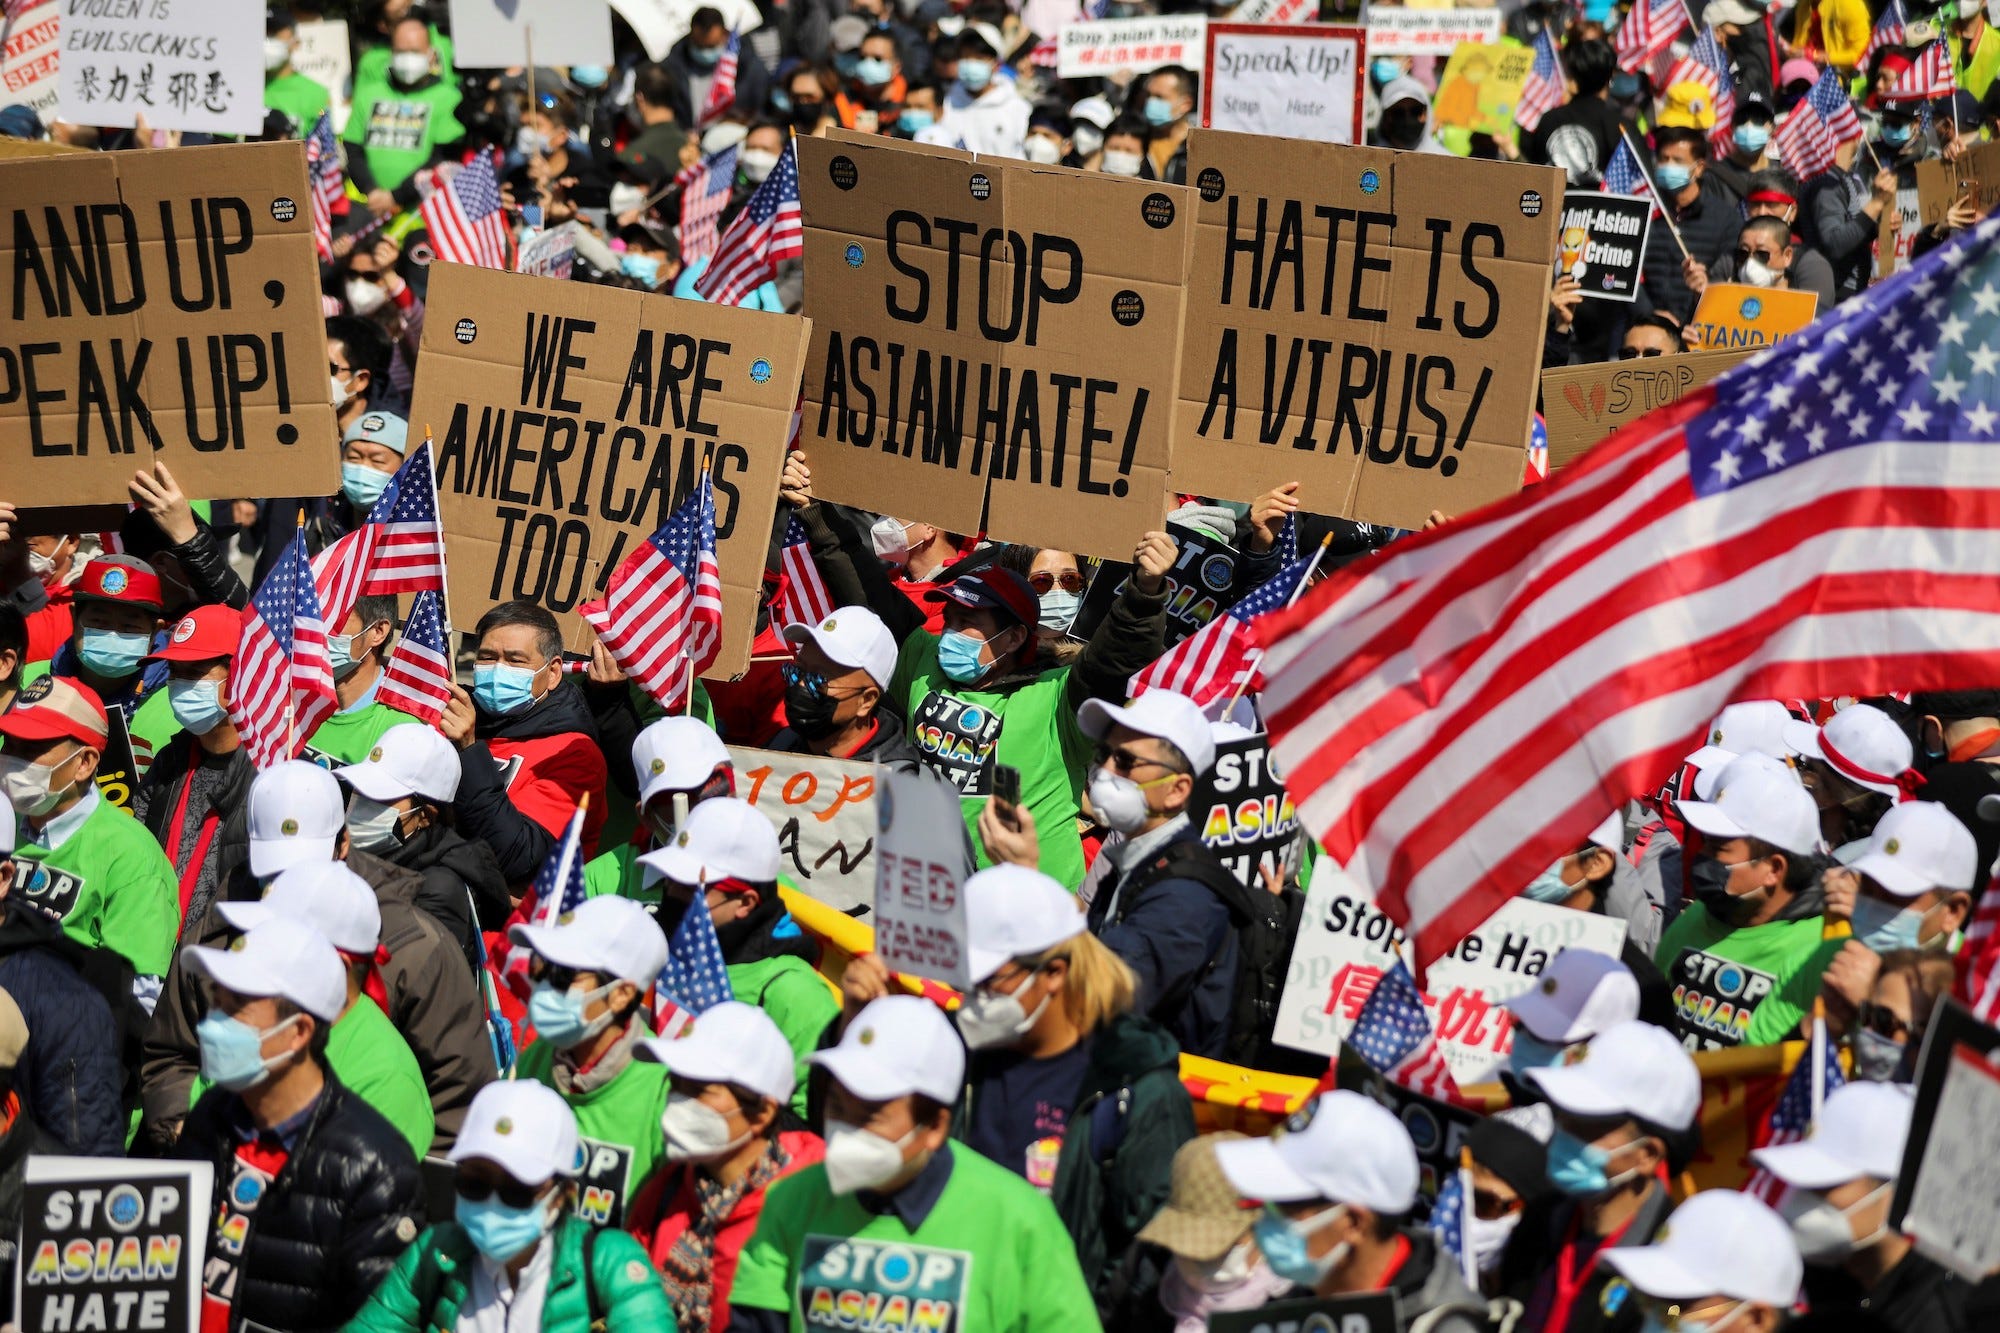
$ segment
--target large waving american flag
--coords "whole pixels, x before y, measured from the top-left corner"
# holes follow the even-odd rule
[[[289,547],[277,561],[247,608],[230,676],[230,714],[256,767],[262,769],[298,756],[313,731],[337,706],[326,633],[307,560],[303,532],[295,532]]]
[[[1908,68],[1900,74],[1883,94],[1884,100],[1889,102],[1921,100],[1948,96],[1956,90],[1955,75],[1949,48],[1941,36],[1925,46]]]
[[[1297,598],[1321,555],[1317,549],[1309,557],[1290,560],[1265,582],[1191,636],[1170,649],[1128,681],[1128,693],[1135,697],[1149,689],[1164,689],[1186,695],[1202,707],[1256,687],[1256,675],[1262,656],[1248,626],[1258,617],[1279,610]],[[1295,527],[1291,540],[1296,543]]]
[[[427,724],[435,725],[450,700],[454,674],[449,638],[436,592],[426,591],[416,594],[396,646],[386,664],[377,696],[377,701],[406,713]]]
[[[423,200],[419,212],[429,232],[437,260],[504,270],[512,269],[510,254],[511,242],[492,156],[483,152]]]
[[[715,253],[718,237],[717,222],[732,196],[738,161],[739,145],[732,145],[681,170],[673,183],[681,189],[679,234],[683,263]]]
[[[1301,817],[1336,863],[1376,890],[1376,904],[1413,936],[1420,968],[1449,949],[1624,801],[1650,790],[1693,749],[1709,720],[1733,699],[1860,696],[2000,680],[2000,611],[1990,578],[2000,522],[2000,217],[1979,226],[1680,402],[1630,425],[1545,484],[1393,546],[1379,558],[1346,568],[1294,607],[1258,620],[1254,632],[1267,647],[1265,713]]]
[[[799,199],[799,181],[795,147],[789,142],[775,167],[722,235],[711,263],[694,284],[703,300],[726,305],[738,304],[765,282],[775,280],[778,262],[802,255],[803,230]]]
[[[443,589],[444,541],[438,509],[430,443],[425,439],[404,461],[359,526],[323,550],[312,562],[313,580],[326,623],[336,631],[344,625],[358,598]]]
[[[735,103],[740,54],[740,44],[738,34],[732,30],[725,46],[697,117],[697,131],[705,130],[730,113]]]
[[[309,183],[308,190],[315,244],[322,259],[332,259],[332,210],[344,192],[344,175],[338,148],[328,112],[322,112],[305,139]]]
[[[1692,24],[1683,0],[1638,0],[1613,35],[1618,69],[1628,72],[1637,72],[1665,53],[1679,35]]]
[[[705,467],[693,492],[656,532],[611,574],[604,599],[577,608],[622,669],[668,710],[678,707],[689,692],[690,681],[713,663],[719,651],[722,610],[712,479]]]

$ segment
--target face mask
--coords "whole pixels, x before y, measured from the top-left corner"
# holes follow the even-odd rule
[[[938,646],[938,655],[941,668],[951,679],[962,684],[974,681],[985,675],[989,668],[981,658],[984,642],[961,631],[948,631],[941,636]]]
[[[264,57],[264,66],[267,74],[274,74],[285,66],[290,61],[291,49],[289,43],[277,38],[266,38],[263,45]]]
[[[1103,132],[1096,126],[1086,123],[1078,123],[1073,130],[1072,141],[1076,151],[1080,157],[1087,158],[1097,152],[1103,146]]]
[[[1171,104],[1163,97],[1149,96],[1144,105],[1144,117],[1148,124],[1155,127],[1164,127],[1179,119]]]
[[[1881,126],[1880,138],[1883,143],[1895,147],[1901,147],[1908,144],[1914,135],[1914,125],[1907,124],[1899,126]]]
[[[1517,1024],[1512,1031],[1512,1045],[1508,1059],[1509,1070],[1518,1077],[1524,1077],[1528,1070],[1555,1067],[1567,1049],[1566,1045],[1546,1043],[1535,1037],[1523,1027]]]
[[[1685,188],[1692,181],[1692,168],[1685,164],[1670,162],[1660,162],[1656,164],[1655,175],[1656,182],[1661,189],[1668,193],[1675,193]]]
[[[660,266],[660,259],[656,256],[627,253],[620,258],[620,269],[621,273],[643,283],[649,288],[658,284]]]
[[[168,696],[170,709],[176,721],[192,735],[206,735],[224,720],[225,711],[219,699],[220,682],[211,680],[195,681],[174,679],[168,682]]]
[[[935,116],[930,110],[920,109],[904,109],[899,115],[897,123],[899,129],[912,137],[931,127],[935,122]]]
[[[1681,1316],[1672,1328],[1671,1333],[1719,1333],[1735,1321],[1748,1307],[1748,1302],[1738,1302],[1719,1322]],[[1640,1333],[1670,1333],[1668,1326],[1659,1316],[1648,1313]]]
[[[826,1123],[826,1148],[824,1162],[828,1188],[837,1197],[863,1189],[878,1189],[896,1178],[905,1168],[903,1152],[915,1139],[917,1130],[914,1126],[908,1134],[893,1142],[861,1127],[829,1118]]]
[[[390,64],[392,76],[395,81],[405,86],[414,85],[430,74],[431,56],[427,52],[399,52],[392,55]]]
[[[1401,74],[1401,67],[1396,61],[1385,58],[1379,58],[1371,61],[1370,75],[1378,87],[1384,86]]]
[[[484,665],[475,667],[471,694],[479,708],[491,715],[503,715],[524,709],[537,700],[532,685],[539,670],[505,665]]]
[[[400,841],[400,823],[404,812],[357,793],[349,806],[345,823],[352,845],[364,851],[373,852],[394,848]]]
[[[1704,856],[1695,860],[1689,870],[1695,898],[1714,918],[1726,925],[1739,926],[1755,915],[1769,890],[1760,889],[1749,895],[1737,896],[1729,893],[1728,886],[1734,867],[1725,865],[1711,857]]]
[[[1758,153],[1765,147],[1770,137],[1770,130],[1767,125],[1737,125],[1732,132],[1733,141],[1738,148],[1747,153]]]
[[[713,68],[719,64],[723,53],[723,47],[719,45],[711,47],[690,46],[688,50],[689,58],[694,65],[704,68]]]
[[[600,89],[608,83],[608,72],[604,67],[588,66],[571,66],[570,79],[577,86],[588,89]]]
[[[899,567],[906,564],[909,548],[908,531],[905,525],[893,518],[885,516],[877,520],[871,527],[871,545],[877,557],[886,562]]]
[[[609,192],[608,209],[614,218],[638,211],[643,207],[648,196],[646,190],[639,185],[619,183],[612,186]]]
[[[794,103],[791,110],[791,119],[794,126],[810,128],[817,125],[823,115],[824,101],[817,99]]]
[[[957,65],[957,79],[969,92],[978,93],[987,87],[993,74],[993,65],[990,61],[974,58],[962,58]]]
[[[889,61],[874,57],[863,57],[855,63],[855,77],[863,84],[872,88],[878,88],[888,84],[894,77],[894,69]]]
[[[1218,1260],[1198,1261],[1176,1254],[1174,1264],[1183,1282],[1195,1291],[1207,1294],[1216,1294],[1240,1287],[1249,1277],[1256,1264],[1252,1242],[1245,1239]]]
[[[388,301],[387,293],[380,285],[358,278],[351,278],[344,283],[344,293],[348,304],[354,313],[365,317],[378,312]]]
[[[1899,909],[1864,896],[1857,896],[1852,911],[1852,925],[1854,936],[1870,949],[1879,955],[1901,948],[1915,949],[1920,947],[1922,925],[1928,913],[1914,907]]]
[[[342,463],[342,492],[359,509],[365,510],[372,507],[386,488],[390,479],[390,474],[360,464]]]
[[[84,629],[78,651],[82,663],[97,675],[110,679],[120,679],[133,673],[151,649],[152,636],[145,633],[122,633],[100,629]]]
[[[261,1031],[212,1008],[197,1026],[201,1073],[212,1083],[232,1092],[239,1092],[262,1082],[268,1075],[271,1066],[288,1055],[266,1060],[261,1054],[262,1041],[295,1024],[301,1016],[297,1014]]]
[[[801,676],[785,684],[784,703],[787,724],[797,735],[809,741],[822,739],[835,731],[840,724],[835,718],[839,702],[827,694],[823,688],[815,688],[812,682]]]
[[[1384,116],[1381,123],[1381,133],[1388,146],[1407,150],[1414,148],[1422,140],[1426,126],[1426,120],[1420,116],[1412,116],[1399,113]]]
[[[1854,1213],[1868,1206],[1893,1187],[1893,1182],[1887,1182],[1844,1209],[1837,1207],[1820,1194],[1798,1189],[1791,1190],[1781,1205],[1780,1212],[1790,1226],[1801,1257],[1809,1264],[1831,1267],[1838,1264],[1855,1253],[1873,1246],[1887,1233],[1886,1220],[1867,1236],[1856,1240],[1849,1221]]]
[[[539,1201],[522,1208],[512,1208],[501,1202],[496,1193],[483,1200],[474,1201],[459,1197],[455,1206],[455,1218],[479,1252],[494,1263],[504,1264],[536,1244],[554,1226],[554,1212],[545,1202]]]
[[[1908,1046],[1867,1029],[1858,1029],[1855,1034],[1853,1048],[1855,1076],[1862,1081],[1877,1082],[1897,1082],[1902,1071]]]
[[[55,558],[30,549],[28,558],[31,574],[46,583],[53,574],[55,567]],[[335,380],[336,398],[334,406],[341,406],[341,401],[338,397],[338,381]]]
[[[1023,148],[1025,157],[1029,162],[1041,165],[1056,165],[1061,161],[1062,155],[1060,144],[1046,136],[1039,135],[1026,138]]]
[[[1523,896],[1534,902],[1558,905],[1565,903],[1577,892],[1581,885],[1568,885],[1562,879],[1560,871],[1563,860],[1559,860],[1537,876],[1523,892]]]
[[[612,1012],[609,1007],[595,1019],[585,1019],[584,1010],[590,1003],[608,996],[614,985],[608,984],[589,991],[559,991],[544,981],[536,985],[530,997],[529,1018],[538,1035],[548,1041],[556,1050],[568,1050],[596,1037],[611,1023]]]
[[[792,102],[789,93],[783,90],[776,90],[771,93],[771,104],[774,109],[781,114],[788,115],[792,107]]]
[[[1039,597],[1040,610],[1039,621],[1042,628],[1057,631],[1067,631],[1073,622],[1081,600],[1080,595],[1055,587]]]
[[[1607,1175],[1606,1169],[1611,1157],[1610,1152],[1593,1144],[1586,1143],[1558,1128],[1554,1132],[1547,1149],[1546,1175],[1552,1185],[1571,1197],[1585,1198],[1603,1194],[1627,1177],[1622,1174],[1616,1182]]]
[[[1007,1046],[1031,1031],[1052,998],[1052,994],[1045,994],[1032,1012],[1027,1011],[1019,998],[1021,990],[1010,996],[977,987],[963,998],[955,1020],[967,1048],[976,1050]],[[1020,989],[1025,989],[1028,983],[1025,979]]]
[[[1092,772],[1088,787],[1092,807],[1101,823],[1107,828],[1130,834],[1141,830],[1152,813],[1145,795],[1145,788],[1160,782],[1171,781],[1176,774],[1144,784],[1101,767]]]
[[[1351,1247],[1347,1242],[1339,1243],[1318,1260],[1309,1256],[1309,1237],[1346,1215],[1346,1205],[1336,1204],[1328,1209],[1304,1219],[1294,1220],[1267,1212],[1254,1223],[1253,1236],[1267,1264],[1279,1277],[1314,1290],[1347,1256]]]
[[[739,166],[747,182],[760,185],[771,173],[778,161],[778,155],[765,150],[753,149],[743,149],[738,156]]]
[[[330,398],[332,407],[337,411],[345,406],[353,396],[347,387],[343,385],[337,376],[330,376]]]
[[[1523,1216],[1518,1211],[1502,1218],[1491,1220],[1481,1219],[1469,1211],[1464,1222],[1464,1243],[1470,1246],[1476,1269],[1482,1273],[1490,1273],[1497,1269],[1503,1257],[1506,1246]]]
[[[746,1143],[750,1136],[748,1129],[741,1135],[731,1138],[727,1117],[694,1097],[671,1091],[662,1121],[666,1156],[671,1160],[712,1161]]]
[[[1104,173],[1127,177],[1137,177],[1140,173],[1143,161],[1142,154],[1108,149],[1103,154],[1101,166]]]
[[[1743,263],[1740,276],[1748,284],[1764,288],[1773,287],[1783,271],[1772,268],[1754,256]]]
[[[30,763],[13,757],[0,756],[0,789],[19,815],[31,818],[38,817],[53,809],[62,800],[71,784],[58,788],[51,787],[54,772],[79,752],[73,751],[53,764]]]

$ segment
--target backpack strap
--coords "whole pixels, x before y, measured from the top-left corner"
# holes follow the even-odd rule
[[[1243,927],[1254,919],[1249,912],[1243,887],[1202,845],[1176,842],[1161,850],[1134,874],[1132,883],[1120,894],[1119,919],[1123,918],[1151,886],[1168,879],[1192,879],[1205,885],[1224,905],[1228,912],[1220,932],[1209,943],[1209,957],[1204,966],[1182,978],[1162,996],[1154,1011],[1164,1014],[1176,1012],[1193,992],[1218,966],[1228,934]]]

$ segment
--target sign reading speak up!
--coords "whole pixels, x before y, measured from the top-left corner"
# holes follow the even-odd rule
[[[0,336],[0,473],[9,496],[47,506],[125,501],[131,476],[158,458],[192,499],[243,495],[247,480],[281,477],[285,494],[328,495],[340,484],[336,426],[326,387],[324,328],[302,143],[291,142],[0,160],[0,309],[9,326]]]
[[[814,327],[803,387],[802,442],[811,453],[816,493],[826,499],[1003,539],[1110,557],[1128,557],[1143,533],[1160,527],[1165,510],[1169,420],[1176,389],[1192,194],[1182,188],[934,149],[890,146],[875,136],[836,135],[798,140],[805,235],[805,309]]]
[[[1524,473],[1562,198],[1562,172],[1549,168],[1197,130],[1190,136],[1190,169],[1200,200],[1174,443],[1174,486],[1182,491],[1244,501],[1281,482],[1303,481],[1317,511],[1392,527],[1418,528],[1433,508],[1456,514],[1519,489]]]
[[[439,487],[452,562],[452,620],[467,627],[495,603],[522,598],[558,614],[569,647],[583,649],[594,637],[574,609],[601,594],[613,570],[658,528],[695,486],[704,457],[711,461],[724,606],[722,648],[709,675],[720,680],[742,672],[747,659],[807,329],[801,318],[449,264],[433,266],[411,422],[434,433]]]

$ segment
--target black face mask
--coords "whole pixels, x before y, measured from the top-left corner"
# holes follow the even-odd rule
[[[822,739],[834,732],[840,725],[835,718],[839,701],[826,694],[823,682],[803,672],[790,673],[785,686],[784,705],[788,725],[799,736],[809,741]]]
[[[1384,116],[1381,122],[1382,137],[1389,146],[1402,149],[1413,149],[1423,138],[1426,126],[1424,117]]]
[[[820,120],[824,106],[823,101],[813,100],[801,102],[795,101],[791,110],[791,119],[795,125],[803,127],[815,126]]]
[[[1716,920],[1733,927],[1740,927],[1754,915],[1763,901],[1764,894],[1741,897],[1730,895],[1728,886],[1734,867],[1722,863],[1710,856],[1700,856],[1692,861],[1689,868],[1693,896]]]

